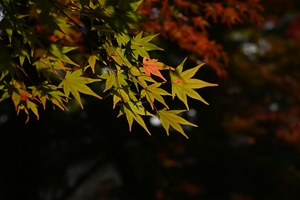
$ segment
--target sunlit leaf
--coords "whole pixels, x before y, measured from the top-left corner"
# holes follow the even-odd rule
[[[197,127],[198,126],[194,124],[189,122],[183,118],[177,115],[180,113],[186,111],[184,110],[169,110],[164,109],[157,111],[157,113],[162,125],[166,131],[169,136],[169,130],[170,126],[172,127],[183,135],[187,138],[189,137],[184,133],[184,131],[181,126],[181,125],[185,125]]]
[[[51,102],[52,104],[57,106],[58,107],[62,110],[67,110],[67,108],[64,103],[65,99],[67,98],[65,94],[63,94],[59,89],[58,91],[58,87],[47,83],[48,82],[43,82],[41,85],[37,86],[32,86],[28,88],[32,89],[32,94],[33,96],[37,96],[42,103],[43,104],[43,108],[46,109],[46,104],[47,100]]]
[[[194,89],[197,89],[205,87],[217,86],[217,84],[210,83],[197,79],[192,78],[199,69],[203,64],[201,64],[193,68],[183,71],[183,66],[186,60],[185,58],[175,70],[174,73],[172,70],[170,73],[171,80],[172,86],[172,95],[173,99],[176,95],[184,104],[188,110],[189,108],[187,100],[187,96],[203,102],[203,103],[208,104]]]
[[[0,98],[0,102],[7,98],[11,97],[12,100],[14,104],[17,113],[18,115],[21,110],[23,110],[27,116],[25,123],[27,123],[29,119],[29,111],[31,111],[36,115],[37,119],[39,119],[39,115],[37,107],[37,105],[31,101],[35,99],[32,95],[32,94],[27,91],[25,86],[22,82],[18,81],[12,81],[8,84],[4,82],[5,85],[1,85],[0,88],[2,87],[2,89],[4,92]]]
[[[124,114],[125,114],[129,125],[129,129],[131,132],[132,128],[132,125],[134,120],[144,128],[149,135],[151,135],[151,134],[146,125],[144,121],[140,115],[149,116],[154,116],[150,113],[143,107],[141,102],[133,102],[129,101],[128,103],[125,103],[121,105],[120,112],[118,116],[118,117]]]
[[[155,59],[149,60],[145,57],[143,59],[143,66],[146,74],[150,77],[151,75],[152,74],[159,77],[165,81],[165,82],[167,81],[163,76],[159,70],[159,69],[163,63],[159,62]]]
[[[71,93],[75,98],[82,108],[83,108],[82,102],[81,101],[79,92],[85,94],[93,96],[97,98],[102,99],[102,98],[90,89],[86,84],[92,83],[95,82],[100,81],[100,79],[93,79],[85,77],[82,77],[82,70],[78,70],[73,72],[68,71],[66,74],[66,75],[62,81],[59,86],[64,88],[63,89],[64,93],[67,97]]]
[[[164,49],[160,48],[153,44],[149,43],[153,38],[157,36],[158,35],[152,35],[144,37],[142,37],[143,33],[142,31],[131,40],[131,49],[136,51],[141,57],[145,57],[148,59],[150,59],[150,57],[148,53],[148,51],[157,50],[162,50]]]
[[[93,52],[88,59],[89,66],[91,67],[93,73],[95,73],[95,69],[96,61],[98,60],[103,61],[103,60],[99,53],[101,52]]]
[[[170,94],[161,88],[158,87],[162,84],[160,83],[154,83],[156,84],[152,84],[144,88],[141,92],[141,96],[143,97],[145,96],[147,100],[150,104],[153,110],[154,108],[154,101],[155,99],[161,103],[167,108],[169,108],[168,106],[165,102],[163,95],[167,95],[171,96],[171,94]]]

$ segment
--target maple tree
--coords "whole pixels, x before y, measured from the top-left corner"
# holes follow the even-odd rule
[[[165,103],[163,95],[170,95],[162,86],[172,84],[172,98],[176,96],[188,107],[186,95],[203,102],[207,104],[195,89],[210,86],[216,86],[216,84],[209,84],[192,77],[201,66],[182,72],[184,62],[174,69],[150,57],[149,52],[155,50],[162,51],[163,49],[149,42],[157,36],[144,33],[136,24],[144,19],[138,8],[143,1],[139,0],[120,1],[116,0],[79,0],[75,1],[63,0],[41,0],[20,2],[16,0],[4,0],[1,4],[2,8],[1,33],[0,81],[1,101],[9,98],[13,101],[17,114],[22,111],[26,112],[28,122],[31,111],[39,120],[39,103],[45,110],[47,102],[63,110],[67,110],[69,101],[74,98],[83,109],[82,94],[93,96],[100,99],[112,96],[113,108],[120,107],[119,116],[125,114],[130,131],[134,120],[150,133],[141,116],[158,116],[167,132],[170,125],[187,137],[179,124],[196,126],[177,115],[181,111],[169,110],[169,106]],[[161,70],[170,70],[171,81],[160,73]],[[154,104],[155,99],[167,109],[160,110]],[[89,84],[98,82],[98,87],[94,92]],[[146,109],[144,100],[150,104],[151,109]],[[105,85],[104,91],[100,89],[101,85]],[[161,80],[156,80],[153,76],[157,76]]]
[[[299,150],[300,137],[299,120],[299,90],[300,86],[298,69],[299,65],[298,59],[300,42],[299,31],[299,1],[284,1],[280,0],[276,1],[276,6],[270,6],[275,2],[266,0],[263,6],[269,9],[265,13],[266,22],[260,27],[253,28],[243,32],[235,31],[229,34],[228,38],[230,45],[235,48],[234,55],[231,55],[232,62],[232,66],[228,68],[228,73],[237,78],[236,80],[228,79],[227,87],[228,87],[232,96],[238,96],[240,100],[239,104],[235,104],[235,109],[230,112],[230,116],[224,120],[224,125],[230,134],[237,135],[241,135],[254,143],[261,137],[268,135],[274,140],[284,144],[288,144]],[[251,90],[246,90],[243,88],[254,88]],[[245,71],[250,73],[244,73]]]
[[[229,120],[225,118],[226,129],[231,132],[236,134],[239,132],[251,127],[251,132],[255,132],[266,133],[266,124],[271,124],[275,121],[279,122],[275,132],[278,137],[295,144],[299,144],[298,126],[291,122],[287,124],[286,119],[295,119],[299,109],[296,105],[298,104],[297,99],[298,90],[297,73],[290,74],[290,71],[285,71],[280,61],[274,63],[274,58],[285,58],[285,62],[295,71],[294,67],[296,62],[293,56],[287,55],[288,49],[293,49],[292,55],[297,55],[298,49],[298,31],[299,20],[292,12],[287,17],[279,18],[289,10],[298,11],[296,8],[299,4],[295,1],[290,1],[286,2],[279,0],[275,2],[266,0],[262,1],[257,0],[237,1],[228,0],[224,1],[194,1],[180,0],[170,1],[166,0],[162,1],[158,1],[148,0],[143,3],[140,9],[143,14],[152,19],[141,24],[145,29],[153,33],[161,33],[160,36],[165,39],[177,44],[180,48],[187,51],[190,59],[196,62],[204,62],[214,69],[220,78],[226,78],[228,74],[239,79],[242,77],[246,80],[251,80],[246,85],[243,81],[235,88],[248,87],[257,87],[257,76],[261,75],[260,82],[276,85],[278,93],[284,93],[285,99],[288,95],[293,101],[289,102],[280,98],[278,99],[274,98],[274,92],[266,91],[269,95],[261,96],[262,100],[250,101],[246,96],[255,94],[246,93],[244,98],[247,103],[247,109],[242,109],[243,105],[235,109],[243,111],[237,113],[228,111],[234,117]],[[218,29],[227,28],[233,31],[227,36],[228,31],[224,31],[225,38],[213,38]],[[233,55],[228,55],[232,50],[229,48],[236,48],[237,42],[243,45],[238,55],[236,50]],[[268,105],[270,109],[275,108],[276,112],[273,111],[261,113],[258,111],[262,109]],[[285,107],[280,104],[289,105],[290,109],[280,109],[277,114],[277,107]],[[228,78],[228,91],[235,83]],[[248,21],[256,25],[243,29]],[[222,41],[228,47],[224,48],[218,41]],[[272,31],[272,27],[278,24],[277,30]],[[288,20],[293,16],[296,18],[291,22]],[[279,43],[280,48],[275,48],[276,43]],[[263,67],[266,65],[271,65],[274,67]],[[289,92],[283,88],[290,88]],[[268,12],[263,13],[266,7]],[[233,44],[228,41],[237,41]],[[261,90],[266,89],[260,85]],[[254,139],[250,135],[249,140]],[[238,28],[233,30],[234,25]],[[286,30],[283,26],[287,26]]]
[[[62,42],[70,46],[80,44],[77,49],[67,52],[69,59],[83,67],[88,59],[89,68],[79,77],[71,70],[67,69],[69,78],[64,84],[75,84],[79,80],[102,80],[91,84],[91,90],[105,101],[100,101],[96,98],[84,98],[79,90],[79,100],[86,110],[80,110],[80,104],[68,99],[68,103],[63,101],[66,97],[64,89],[59,87],[60,94],[56,92],[60,82],[40,88],[32,84],[28,94],[16,85],[20,101],[33,96],[38,98],[42,105],[48,108],[50,103],[72,111],[48,113],[46,120],[39,109],[40,120],[37,124],[32,120],[21,128],[20,141],[16,144],[13,132],[19,131],[14,120],[1,124],[1,134],[7,132],[6,137],[1,137],[2,145],[7,146],[1,153],[21,149],[24,162],[19,162],[13,152],[5,156],[3,171],[7,178],[2,180],[6,187],[10,181],[20,183],[20,176],[11,177],[15,173],[15,167],[19,166],[22,174],[30,174],[29,179],[25,175],[22,191],[34,188],[30,184],[40,169],[42,178],[37,187],[40,199],[66,199],[75,196],[82,177],[80,175],[75,185],[68,185],[67,172],[76,163],[84,163],[91,160],[101,163],[107,163],[107,155],[121,164],[119,172],[126,175],[122,187],[130,199],[230,199],[234,200],[253,199],[299,199],[299,93],[299,55],[299,19],[297,12],[287,12],[299,8],[299,0],[275,0],[253,1],[186,1],[153,1],[140,5],[141,11],[153,20],[139,24],[145,28],[142,34],[139,29],[131,38],[131,43],[135,43],[135,51],[140,53],[138,57],[140,69],[134,68],[122,68],[123,72],[113,76],[114,70],[105,69],[107,73],[99,73],[101,60],[109,63],[102,54],[105,50],[98,50],[91,53],[89,43],[84,34],[76,29],[68,29],[68,34]],[[205,61],[223,78],[228,74],[228,79],[222,82],[219,87],[206,93],[202,90],[201,95],[215,106],[208,107],[193,101],[183,106],[201,110],[201,114],[197,115],[197,123],[201,128],[192,130],[189,142],[175,135],[166,139],[161,133],[156,137],[144,137],[140,135],[123,134],[121,123],[116,126],[111,108],[104,105],[107,94],[114,89],[112,107],[118,108],[121,102],[120,115],[124,114],[130,124],[136,121],[141,122],[146,111],[138,106],[146,104],[128,102],[129,105],[123,104],[123,100],[127,100],[138,91],[141,99],[148,102],[146,114],[151,115],[157,106],[165,106],[155,114],[164,115],[166,132],[173,125],[179,129],[186,123],[180,109],[172,112],[165,108],[172,107],[168,98],[172,99],[172,90],[183,99],[192,92],[180,94],[180,86],[190,88],[185,85],[175,85],[185,79],[177,76],[176,70],[184,73],[194,67],[185,62],[182,69],[163,64],[164,53],[160,58],[153,52],[148,52],[151,56],[147,57],[140,42],[132,40],[140,33],[142,37],[148,36],[152,29],[154,34],[164,32],[152,38],[156,45],[170,46],[171,53],[178,51],[172,59],[179,55],[180,59],[189,53],[188,60]],[[92,198],[114,195],[119,192],[105,187],[105,184],[97,184]],[[258,13],[262,4],[266,10],[263,14],[266,20],[260,28],[255,24],[250,26],[246,23],[246,19],[261,19]],[[122,51],[115,46],[109,49],[112,62],[123,63],[123,59],[113,53]],[[212,71],[204,65],[196,77],[203,76],[205,80],[210,80]],[[47,77],[49,70],[42,59],[36,65],[43,76]],[[41,164],[30,147],[38,144],[42,155]],[[126,34],[122,34],[112,42],[114,45],[128,40]],[[57,32],[41,44],[56,40],[65,35]],[[227,14],[238,13],[233,21],[223,16],[225,8]],[[110,27],[100,25],[101,30],[109,37]],[[193,17],[207,21],[198,25],[192,21]],[[88,53],[87,57],[75,56],[75,51]],[[28,163],[30,155],[41,168]],[[135,105],[139,116],[127,111]],[[54,68],[61,69],[71,65],[56,64]],[[244,13],[234,5],[246,5]],[[213,49],[220,52],[220,57],[208,52]],[[160,10],[168,9],[169,14],[160,15]],[[77,14],[73,12],[72,19],[79,23]],[[130,77],[132,81],[130,86],[123,81]],[[11,187],[10,191],[17,193],[19,187]],[[5,101],[0,105],[3,110],[7,110]],[[151,69],[152,63],[162,70]],[[49,31],[37,25],[38,31]],[[24,56],[24,67],[28,66],[26,56]],[[79,111],[72,112],[74,103]],[[115,84],[119,84],[123,87],[115,90]],[[0,123],[3,123],[3,113],[0,114]],[[160,133],[160,129],[152,127],[156,133]],[[135,179],[135,185],[126,185]],[[213,11],[204,5],[212,5]],[[135,76],[126,76],[128,71]],[[183,118],[173,117],[175,113]],[[143,128],[136,127],[137,133]],[[199,8],[197,16],[194,8]],[[84,174],[91,173],[88,168]],[[190,40],[198,36],[199,40]],[[90,176],[97,177],[96,172]],[[96,105],[103,108],[95,109]],[[28,76],[30,71],[26,68]],[[71,89],[69,94],[73,96]]]
[[[165,0],[160,1],[152,0],[146,0],[139,8],[141,12],[151,20],[141,23],[141,26],[151,33],[160,33],[163,38],[177,43],[180,48],[188,51],[190,54],[189,58],[197,63],[205,62],[206,63],[213,68],[220,77],[226,77],[227,73],[224,67],[228,66],[228,56],[222,45],[217,42],[215,38],[210,36],[214,34],[213,31],[219,31],[215,30],[210,31],[213,27],[217,27],[217,24],[224,24],[230,29],[233,25],[244,24],[250,22],[253,24],[262,24],[263,18],[261,14],[264,9],[259,0],[254,0],[240,1],[234,0],[208,1],[173,0],[175,1]]]
[[[294,199],[298,194],[296,189],[299,184],[299,162],[298,158],[299,154],[299,72],[299,1],[266,0],[262,1],[200,1],[180,1],[147,1],[143,8],[143,12],[152,18],[152,22],[147,22],[141,25],[153,33],[162,32],[161,37],[167,40],[172,44],[176,44],[190,54],[189,58],[196,60],[205,60],[217,73],[222,78],[229,76],[220,85],[218,94],[212,94],[220,106],[215,113],[206,113],[210,115],[221,116],[219,121],[222,133],[229,138],[235,151],[242,151],[247,159],[246,163],[253,172],[250,176],[259,173],[259,169],[268,166],[272,179],[267,181],[267,185],[271,185],[272,191],[278,190],[278,195],[284,198]],[[267,193],[268,188],[263,186],[261,191],[257,188],[246,184],[245,190],[231,199],[265,199],[272,196],[277,197],[273,192]],[[174,156],[172,147],[169,151],[164,148],[160,154],[165,169],[169,172],[186,165],[185,160]],[[224,159],[221,165],[230,160],[227,167],[238,165],[231,173],[235,174],[240,169],[239,163],[242,158],[237,161],[229,159],[232,155],[224,153]],[[200,45],[203,39],[219,45],[220,49],[214,48],[221,54],[209,54],[209,51],[202,51],[203,47],[208,49],[217,46],[209,45]],[[163,176],[161,182],[170,182],[193,196],[193,192],[188,190],[183,183],[173,182],[172,178]],[[161,196],[177,196],[170,189],[162,184],[158,184]],[[230,13],[245,13],[227,21],[220,14],[225,13],[225,9]],[[250,184],[253,177],[240,179],[231,192],[235,193],[237,187],[244,188],[238,185],[247,180]],[[201,183],[196,183],[189,187],[201,193]],[[200,26],[195,23],[194,17],[205,20]],[[250,26],[244,22],[248,16],[255,24]],[[226,183],[220,187],[225,190],[232,190],[231,186],[226,187]],[[273,178],[279,181],[277,186],[272,185]],[[192,179],[177,177],[178,179],[187,181]],[[215,134],[210,128],[206,128],[210,134]],[[185,156],[195,152],[187,150]],[[218,178],[208,177],[216,182]],[[256,179],[260,180],[268,176],[263,176]],[[217,151],[224,151],[223,146]],[[183,143],[177,142],[178,147]],[[227,179],[234,179],[234,175]],[[219,171],[219,166],[214,172]],[[252,169],[254,165],[258,169]],[[203,37],[195,37],[199,35]],[[202,38],[198,40],[194,38]]]

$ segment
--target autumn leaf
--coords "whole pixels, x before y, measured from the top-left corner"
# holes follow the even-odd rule
[[[139,55],[142,57],[150,58],[148,52],[148,51],[157,50],[162,50],[164,49],[160,48],[153,44],[148,42],[150,41],[158,35],[159,34],[154,35],[150,35],[142,38],[143,32],[142,30],[140,33],[135,36],[131,41],[131,48],[136,55],[135,54],[135,58],[138,54]]]
[[[121,104],[120,115],[126,115],[130,131],[134,120],[150,134],[143,119],[145,115],[154,116],[143,107],[144,103],[149,103],[147,109],[157,111],[156,104],[167,109],[159,112],[163,125],[167,130],[171,126],[183,134],[184,133],[180,125],[190,123],[176,115],[182,111],[169,111],[169,106],[166,102],[166,96],[177,97],[187,105],[187,96],[206,102],[196,93],[195,89],[208,86],[206,82],[191,77],[198,71],[198,67],[182,72],[182,65],[176,69],[150,58],[149,51],[164,50],[151,42],[159,34],[150,34],[156,30],[163,37],[167,37],[171,41],[178,42],[179,47],[196,54],[195,60],[201,57],[205,60],[222,59],[223,49],[213,41],[209,40],[206,32],[202,32],[209,26],[208,17],[214,20],[221,19],[224,14],[232,15],[232,10],[223,8],[225,5],[230,6],[239,14],[238,9],[232,5],[234,1],[230,0],[226,3],[191,3],[185,0],[177,0],[170,4],[163,1],[156,1],[154,8],[159,8],[151,17],[151,22],[158,18],[160,22],[155,24],[145,32],[139,26],[141,22],[146,20],[137,9],[141,7],[142,0],[89,0],[71,1],[65,6],[57,6],[55,2],[39,0],[29,1],[29,4],[21,4],[16,0],[5,0],[1,7],[5,12],[1,13],[3,18],[0,23],[2,34],[0,38],[0,102],[5,99],[11,98],[16,108],[17,113],[24,112],[28,115],[33,113],[38,117],[37,101],[45,109],[48,101],[52,104],[54,108],[58,107],[63,110],[67,110],[67,100],[72,98],[77,101],[82,108],[81,95],[86,94],[101,99],[88,84],[102,80],[101,87],[97,88],[106,95],[112,97],[113,108]],[[169,70],[171,78],[171,88],[165,86],[168,79],[161,70]],[[19,13],[10,8],[17,8],[23,12]],[[254,4],[259,0],[247,0]],[[86,72],[87,68],[91,68],[91,73]],[[31,23],[33,19],[39,23]]]
[[[79,66],[79,65],[72,61],[66,54],[67,53],[70,51],[77,49],[77,47],[69,47],[65,46],[59,47],[58,45],[61,43],[62,39],[58,40],[54,43],[50,44],[50,46],[49,50],[53,56],[59,59],[64,62],[75,66]]]
[[[150,104],[152,109],[154,109],[154,101],[155,99],[161,103],[167,107],[165,108],[169,108],[167,104],[166,104],[162,95],[172,95],[170,94],[164,90],[158,87],[162,84],[160,83],[156,83],[151,85],[150,85],[144,88],[141,92],[141,96],[143,97],[145,96],[147,100]]]
[[[158,116],[161,123],[167,133],[168,136],[169,134],[169,129],[171,125],[175,130],[176,130],[186,137],[188,140],[188,136],[184,133],[184,131],[181,126],[182,125],[187,125],[196,127],[198,126],[194,124],[189,122],[183,118],[177,115],[178,114],[185,111],[186,110],[166,110],[164,107],[164,109],[157,111]]]
[[[103,91],[105,92],[112,88],[112,87],[117,88],[119,88],[128,85],[127,80],[127,76],[125,75],[123,70],[118,71],[114,72],[108,70],[100,76],[97,76],[102,79],[106,79],[105,84],[105,89]]]
[[[139,89],[138,84],[142,86],[143,88],[148,86],[147,82],[151,82],[154,83],[157,81],[154,81],[151,77],[147,76],[144,72],[144,68],[140,67],[139,68],[135,67],[133,67],[129,69],[129,72],[131,77],[130,77],[132,81],[136,87],[137,91],[139,91]]]
[[[19,48],[15,50],[12,54],[13,57],[19,58],[20,65],[23,66],[25,59],[26,57],[29,63],[32,61],[30,61],[30,57],[29,54],[25,48]]]
[[[92,83],[98,81],[100,81],[100,79],[94,79],[80,76],[82,75],[82,70],[78,70],[73,72],[67,71],[67,72],[65,77],[59,85],[59,87],[63,87],[64,92],[66,96],[70,96],[69,95],[71,91],[72,94],[78,102],[80,105],[82,109],[83,107],[82,103],[81,101],[79,92],[96,97],[100,99],[102,99],[102,98],[91,90],[86,84]]]
[[[101,56],[100,57],[100,52],[96,51],[92,53],[88,59],[89,67],[91,67],[93,73],[95,73],[95,70],[96,60],[99,60],[103,62],[103,60]]]
[[[206,27],[211,27],[209,23],[201,16],[196,16],[198,17],[194,17],[190,19],[193,21],[195,27],[197,27],[201,28],[202,31],[205,31],[206,29]]]
[[[232,24],[236,24],[237,22],[242,23],[241,17],[240,19],[238,12],[234,9],[229,7],[224,10],[224,13],[222,17],[221,23],[226,23],[230,29]]]
[[[217,24],[217,20],[218,16],[219,16],[223,13],[224,9],[224,8],[221,3],[205,3],[205,8],[204,10],[206,14],[205,15],[206,20],[207,18],[212,17],[215,24],[216,22]]]
[[[55,58],[50,56],[51,57],[42,58],[33,63],[36,67],[38,74],[40,74],[42,73],[48,81],[51,81],[51,78],[54,77],[60,78],[60,74],[59,76],[58,70],[62,70],[66,71],[68,68],[65,67],[61,60]]]
[[[37,106],[36,104],[29,100],[27,100],[23,102],[19,105],[18,104],[17,113],[18,114],[20,110],[24,110],[27,115],[27,118],[25,122],[26,124],[29,120],[29,110],[30,110],[36,115],[37,119],[38,120],[39,120],[39,116]]]
[[[157,61],[157,59],[153,59],[149,60],[145,57],[143,59],[143,64],[144,70],[147,76],[148,75],[150,78],[151,74],[152,74],[159,77],[165,81],[166,83],[166,80],[162,75],[159,70],[166,69],[165,64],[162,63]],[[172,70],[172,68],[169,69]]]
[[[36,116],[38,121],[39,117],[37,106],[37,105],[30,100],[36,99],[26,89],[25,85],[21,82],[17,81],[11,81],[9,84],[5,83],[5,85],[0,85],[0,89],[4,91],[1,98],[0,97],[0,102],[5,99],[11,97],[12,100],[15,106],[16,111],[17,115],[18,115],[21,110],[24,110],[27,116],[27,118],[25,122],[26,124],[29,120],[29,113],[30,109]]]
[[[203,102],[204,103],[208,105],[208,103],[193,89],[197,89],[205,87],[213,86],[217,86],[217,84],[214,84],[203,81],[198,79],[194,79],[192,78],[199,69],[204,63],[199,65],[195,67],[182,72],[184,63],[185,63],[186,59],[184,59],[180,65],[176,68],[174,72],[170,72],[171,81],[172,85],[172,94],[173,100],[176,95],[184,104],[185,104],[187,109],[189,110],[187,99],[187,96]]]
[[[129,125],[129,129],[131,132],[132,128],[133,120],[134,120],[145,129],[148,134],[151,135],[151,134],[146,125],[144,121],[140,115],[145,116],[154,116],[145,109],[140,101],[135,102],[129,101],[129,102],[122,104],[118,117],[124,114],[125,114]]]
[[[117,88],[116,88],[111,91],[111,93],[113,96],[113,107],[114,109],[118,102],[122,102],[126,103],[131,101],[136,102],[138,101],[136,97],[134,96],[136,95],[132,90],[131,92],[130,87],[126,86],[127,87]]]
[[[66,96],[62,92],[58,90],[58,87],[50,84],[49,85],[47,81],[44,81],[43,83],[38,86],[32,86],[28,88],[32,89],[32,95],[38,97],[42,104],[44,109],[46,109],[46,102],[47,100],[51,102],[52,104],[57,106],[58,107],[62,110],[68,110],[66,106],[64,105],[63,101],[67,101],[65,100]],[[54,105],[53,108],[55,108]]]

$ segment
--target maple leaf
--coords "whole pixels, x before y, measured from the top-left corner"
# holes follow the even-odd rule
[[[222,14],[224,9],[221,3],[205,3],[205,7],[204,10],[206,14],[205,13],[205,18],[207,18],[212,17],[215,24],[216,22],[217,24],[217,17],[221,15]]]
[[[204,103],[208,105],[208,103],[193,89],[197,89],[205,87],[213,86],[217,86],[217,84],[214,84],[203,81],[198,79],[194,79],[192,78],[199,69],[200,67],[204,65],[204,63],[201,64],[195,67],[182,72],[184,63],[185,63],[186,59],[186,57],[175,70],[174,72],[170,72],[171,81],[172,85],[172,94],[173,100],[176,95],[184,104],[185,104],[187,109],[189,110],[187,99],[187,96],[203,102]]]
[[[121,115],[125,114],[129,125],[129,129],[131,132],[133,121],[134,120],[140,124],[146,131],[150,136],[151,134],[146,125],[144,121],[141,116],[150,116],[154,117],[154,115],[153,115],[146,110],[142,105],[142,102],[135,102],[129,101],[129,102],[122,104],[119,115],[117,117],[121,116]]]
[[[138,84],[140,84],[143,88],[148,86],[146,85],[148,85],[146,81],[155,83],[155,81],[150,77],[146,75],[145,76],[144,69],[145,68],[139,67],[140,68],[133,67],[129,69],[130,75],[131,75],[131,79],[135,85],[138,92],[139,90]]]
[[[63,98],[66,98],[65,94],[58,90],[58,87],[50,84],[49,85],[47,81],[44,81],[43,83],[38,86],[31,86],[28,88],[32,89],[32,95],[38,97],[42,104],[44,109],[46,109],[46,101],[49,100],[52,104],[57,106],[62,110],[68,110],[66,106],[64,105],[63,101],[67,101]],[[55,109],[54,105],[53,108]]]
[[[79,67],[79,65],[72,61],[66,54],[67,53],[70,51],[77,49],[77,47],[69,47],[65,46],[59,47],[58,44],[60,44],[63,38],[58,40],[54,43],[50,44],[50,46],[49,50],[53,56],[59,59],[63,62]]]
[[[36,67],[37,71],[40,75],[41,72],[49,82],[51,81],[51,77],[56,77],[60,78],[60,76],[57,70],[61,70],[66,71],[68,68],[64,66],[63,62],[59,59],[49,56],[50,57],[42,58],[33,63]]]
[[[121,88],[117,88],[113,90],[112,90],[111,94],[113,95],[113,107],[114,109],[117,104],[117,103],[121,101],[125,103],[128,102],[132,101],[136,102],[138,101],[136,97],[135,96],[136,94],[132,91],[131,91],[129,86],[128,86]]]
[[[71,91],[72,94],[78,102],[80,105],[82,109],[83,107],[82,103],[81,101],[79,92],[96,97],[100,99],[102,99],[102,98],[91,90],[86,84],[92,83],[98,81],[100,81],[100,79],[93,79],[80,76],[82,75],[82,70],[78,70],[73,72],[67,71],[67,72],[65,77],[59,85],[59,87],[63,87],[64,92],[66,96],[70,96],[69,95]]]
[[[166,110],[164,107],[164,109],[157,111],[158,116],[162,125],[166,131],[168,136],[169,134],[169,129],[171,125],[175,130],[176,130],[186,137],[188,140],[188,137],[184,132],[180,124],[185,125],[187,125],[196,127],[198,126],[194,124],[189,122],[183,118],[177,115],[178,114],[185,111],[186,110]]]
[[[250,20],[251,22],[255,22],[259,25],[261,25],[262,21],[263,23],[264,18],[260,15],[258,14],[256,10],[249,10],[247,11],[249,16],[250,16]]]
[[[121,70],[114,72],[108,70],[100,76],[97,76],[102,79],[106,79],[105,87],[104,92],[105,92],[112,88],[112,87],[117,88],[119,88],[128,85],[127,80],[126,82],[127,76],[125,75],[123,70]]]
[[[237,12],[235,9],[229,7],[224,10],[224,13],[222,17],[221,23],[226,23],[230,29],[232,24],[236,24],[237,22],[242,23],[242,21]]]
[[[148,60],[147,57],[144,57],[143,60],[143,64],[144,70],[146,74],[146,75],[150,77],[151,75],[152,74],[159,77],[165,81],[166,83],[166,80],[162,75],[159,70],[167,69],[169,68],[164,64],[162,63],[157,61],[157,59],[154,59]],[[172,70],[172,68],[170,68],[168,69]]]
[[[195,27],[197,27],[201,28],[202,31],[205,31],[206,29],[206,27],[211,27],[209,23],[201,16],[199,16],[191,18],[193,22]]]
[[[101,56],[100,57],[100,52],[96,51],[92,52],[92,53],[88,59],[89,67],[91,67],[93,73],[95,73],[95,70],[96,60],[99,60],[103,62],[103,60]]]
[[[36,100],[30,93],[26,91],[26,87],[25,86],[22,82],[16,81],[11,81],[9,84],[5,83],[5,85],[1,85],[0,87],[4,92],[1,98],[0,97],[0,102],[5,99],[10,97],[10,95],[15,107],[17,114],[17,116],[22,109],[27,114],[27,118],[25,122],[26,124],[29,120],[29,113],[30,109],[36,116],[38,121],[39,117],[37,106],[37,105],[31,101],[31,99],[35,99]]]
[[[161,96],[164,95],[172,95],[170,94],[164,90],[158,87],[162,84],[160,83],[156,83],[151,85],[150,85],[146,87],[141,91],[141,96],[144,97],[145,95],[147,100],[150,104],[152,109],[154,109],[154,101],[155,99],[160,102],[168,108],[168,106],[165,102],[163,97]]]
[[[261,1],[259,0],[248,0],[248,4],[252,7],[256,8],[261,11],[264,11],[265,10],[263,6],[259,3]]]
[[[149,56],[148,51],[157,50],[163,50],[163,49],[158,47],[155,45],[151,43],[148,42],[152,40],[152,39],[158,35],[159,34],[147,36],[146,37],[142,37],[143,33],[143,31],[142,31],[131,40],[131,50],[132,48],[134,55],[135,53],[135,57],[138,55],[142,56],[140,57],[145,57],[149,58]]]

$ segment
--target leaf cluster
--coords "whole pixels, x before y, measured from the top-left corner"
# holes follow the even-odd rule
[[[131,130],[134,120],[150,134],[142,116],[158,117],[168,134],[170,126],[187,137],[180,125],[196,126],[177,115],[184,110],[170,110],[165,101],[165,96],[178,97],[185,105],[188,111],[187,96],[208,104],[195,90],[204,87],[217,85],[192,78],[202,65],[183,71],[184,60],[178,67],[174,68],[166,65],[155,59],[150,58],[149,51],[158,50],[164,50],[150,42],[156,35],[146,35],[136,24],[144,19],[137,9],[143,1],[139,0],[76,0],[72,1],[64,0],[59,1],[53,0],[31,0],[23,2],[15,0],[4,0],[2,4],[2,12],[3,18],[0,23],[1,33],[0,47],[1,51],[0,60],[0,101],[10,98],[13,102],[17,113],[22,110],[27,114],[27,122],[32,111],[39,118],[38,104],[41,104],[45,110],[47,102],[63,110],[68,110],[67,102],[73,97],[83,109],[83,104],[81,98],[82,94],[94,96],[99,99],[111,97],[113,102],[113,108],[119,108],[119,116],[125,115]],[[171,93],[167,92],[164,88],[165,83],[171,85]],[[163,77],[161,70],[169,70],[169,77]],[[160,103],[164,108],[158,109],[155,103]],[[96,86],[92,91],[90,84],[95,82]],[[147,109],[145,104],[149,104],[151,108]],[[101,85],[105,85],[103,90],[101,92]]]

